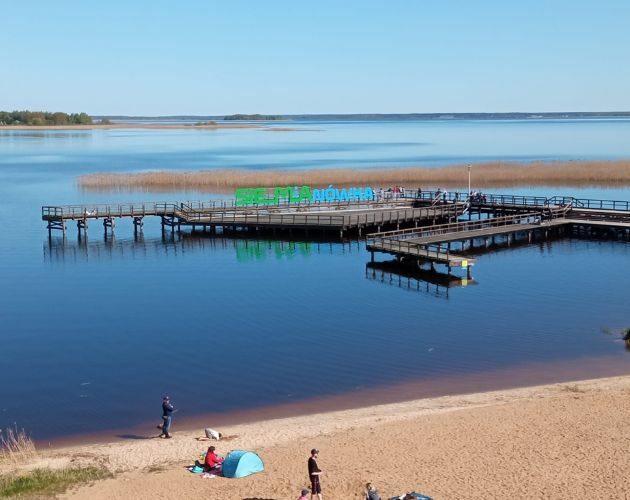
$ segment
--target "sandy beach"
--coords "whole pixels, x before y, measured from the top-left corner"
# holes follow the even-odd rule
[[[185,470],[207,448],[209,441],[199,441],[202,431],[178,432],[176,425],[173,440],[163,440],[150,437],[154,431],[147,428],[147,435],[116,443],[76,446],[43,452],[38,460],[30,465],[60,467],[71,464],[102,463],[116,473],[115,477],[69,491],[64,497],[97,499],[130,498],[296,499],[300,489],[307,484],[306,463],[310,448],[319,447],[324,499],[359,499],[365,481],[376,483],[384,499],[413,489],[439,499],[480,498],[629,498],[630,488],[626,477],[630,457],[630,376],[608,378],[455,396],[438,397],[350,410],[271,420],[219,428],[228,438],[215,444],[219,453],[224,454],[233,448],[256,451],[266,463],[265,472],[242,479],[211,478],[203,479]]]

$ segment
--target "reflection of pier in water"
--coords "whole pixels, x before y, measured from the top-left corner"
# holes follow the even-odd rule
[[[100,239],[82,239],[75,242],[62,237],[49,239],[43,244],[44,260],[52,262],[79,262],[91,260],[103,260],[117,258],[144,258],[153,255],[179,256],[186,252],[219,249],[234,249],[238,262],[261,261],[272,258],[279,259],[288,259],[298,256],[308,257],[313,254],[332,253],[336,247],[340,253],[358,253],[363,250],[360,241],[305,240],[255,239],[214,236],[202,233],[183,233],[174,237],[169,236],[165,237],[146,238],[140,233],[137,237],[118,238],[113,235]]]
[[[464,287],[470,285],[477,284],[476,280],[459,277],[449,273],[438,272],[433,269],[423,269],[418,267],[415,262],[409,263],[405,263],[394,260],[375,262],[367,262],[365,270],[367,279],[386,284],[395,286],[412,291],[424,292],[436,297],[449,298],[449,289],[456,287]]]

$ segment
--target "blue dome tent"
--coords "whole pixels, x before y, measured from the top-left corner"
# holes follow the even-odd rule
[[[230,478],[241,478],[264,470],[264,465],[260,457],[255,453],[248,451],[238,450],[234,450],[229,452],[224,461],[222,467],[223,476]]]

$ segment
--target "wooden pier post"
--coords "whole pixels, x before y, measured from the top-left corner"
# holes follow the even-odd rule
[[[142,231],[143,223],[143,217],[135,216],[133,218],[134,233],[134,237],[137,238],[139,230],[140,232]]]
[[[77,222],[78,235],[79,241],[81,238],[81,232],[87,233],[87,229],[88,225],[87,219],[78,219]]]
[[[103,224],[105,236],[107,238],[108,228],[110,228],[112,235],[114,230],[115,224],[115,220],[111,217],[105,217],[103,221]]]

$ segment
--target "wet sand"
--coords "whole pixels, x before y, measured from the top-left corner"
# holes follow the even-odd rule
[[[49,452],[42,457],[38,465],[101,462],[117,473],[115,478],[72,490],[64,497],[97,499],[126,498],[296,499],[300,488],[307,484],[306,461],[311,447],[319,447],[323,487],[326,499],[360,499],[362,486],[367,480],[376,483],[384,499],[414,489],[438,499],[481,498],[623,498],[630,495],[630,483],[626,478],[630,455],[630,376],[425,399],[358,409],[263,421],[218,428],[231,439],[214,443],[221,455],[232,449],[249,449],[257,452],[266,463],[265,472],[242,479],[211,478],[203,479],[188,472],[184,467],[194,461],[210,442],[197,440],[201,432],[175,431],[173,439],[143,438],[103,445],[84,445]]]

